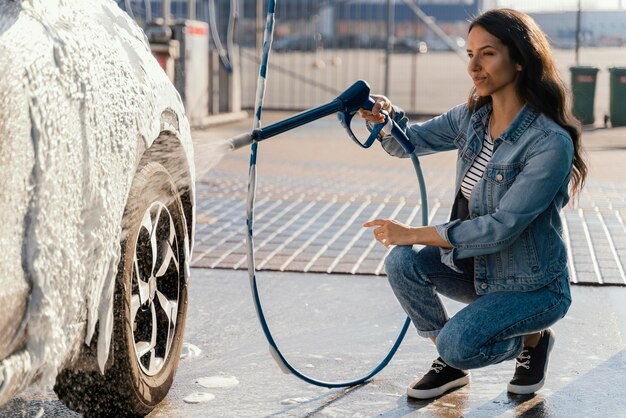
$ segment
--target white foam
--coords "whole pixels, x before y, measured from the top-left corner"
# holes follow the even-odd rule
[[[296,397],[294,398],[288,398],[281,401],[279,402],[283,405],[291,405],[296,404],[305,403],[309,401],[309,399],[304,397]]]
[[[237,378],[233,376],[211,376],[197,379],[196,383],[205,388],[228,388],[236,386],[240,383]]]
[[[187,358],[191,359],[199,357],[202,351],[200,348],[193,344],[184,342],[182,348],[180,358],[183,359]]]
[[[313,354],[309,354],[308,357],[316,359],[323,359],[326,358],[322,355]]]
[[[211,394],[212,393],[198,392],[194,392],[184,398],[183,401],[187,403],[194,404],[208,402],[214,399],[215,399],[215,395]]]
[[[141,153],[157,139],[161,130],[160,112],[168,108],[184,114],[180,98],[152,55],[142,30],[111,0],[24,0],[15,2],[0,2],[0,99],[2,106],[0,121],[0,224],[3,228],[0,237],[0,288],[27,284],[31,291],[22,325],[26,335],[25,356],[30,370],[22,369],[19,381],[23,388],[39,375],[43,386],[51,387],[59,370],[80,348],[82,342],[90,343],[98,323],[98,362],[102,370],[108,357],[113,322],[112,305],[120,246],[121,222],[128,193]],[[191,168],[191,188],[195,182],[188,121],[182,116],[179,121],[179,135]],[[17,380],[17,367],[9,361],[5,365]],[[5,394],[0,389],[0,404]]]

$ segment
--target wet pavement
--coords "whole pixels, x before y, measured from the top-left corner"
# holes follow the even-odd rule
[[[198,222],[185,341],[201,350],[199,355],[182,359],[171,392],[150,417],[363,417],[367,416],[482,417],[626,417],[626,290],[623,273],[626,262],[626,169],[626,128],[600,129],[584,132],[591,168],[587,188],[581,197],[564,211],[576,279],[570,313],[554,327],[557,338],[545,387],[536,396],[508,396],[505,387],[513,372],[514,361],[473,371],[471,385],[431,401],[413,401],[406,398],[406,384],[426,370],[437,355],[430,341],[419,338],[411,328],[392,362],[369,383],[351,389],[328,389],[312,386],[281,372],[272,359],[254,311],[243,259],[244,206],[249,156],[245,149],[226,155],[212,170],[207,171],[211,143],[250,130],[251,119],[194,132],[198,167]],[[419,197],[411,163],[388,157],[380,148],[363,151],[350,142],[334,118],[328,118],[259,145],[256,236],[259,289],[270,327],[288,359],[304,373],[324,380],[349,379],[365,374],[386,354],[405,318],[389,288],[380,264],[385,252],[359,224],[372,217],[390,216],[419,223]],[[449,153],[421,158],[429,193],[429,206],[432,222],[445,221],[450,207],[454,155]],[[30,389],[0,409],[0,417],[79,416],[63,407],[53,393]],[[194,393],[211,394],[213,399],[199,403],[188,403]],[[265,125],[288,114],[265,113]],[[446,300],[451,314],[463,306]]]
[[[179,417],[407,417],[626,417],[626,401],[624,394],[626,353],[624,339],[626,332],[626,288],[573,286],[573,306],[567,316],[554,327],[557,338],[545,387],[534,396],[513,396],[506,393],[506,385],[513,373],[514,361],[472,371],[470,385],[431,401],[412,401],[405,396],[405,386],[417,375],[427,370],[436,355],[433,345],[410,329],[396,356],[385,369],[367,384],[348,389],[328,389],[312,386],[282,372],[272,359],[254,311],[246,273],[240,270],[193,269],[193,281],[185,341],[201,349],[199,357],[182,359],[173,387],[167,398],[149,417]],[[327,380],[348,379],[364,375],[386,354],[405,318],[383,277],[340,275],[262,272],[258,276],[260,292],[270,326],[280,347],[291,362],[307,375]],[[31,390],[13,399],[1,412],[0,416],[33,417],[43,408],[46,417],[75,417],[79,416],[64,408],[52,393],[40,394]],[[184,400],[196,392],[211,394],[215,397],[208,402],[192,404]],[[206,378],[220,376],[223,384],[206,385]],[[445,301],[453,314],[461,304]]]

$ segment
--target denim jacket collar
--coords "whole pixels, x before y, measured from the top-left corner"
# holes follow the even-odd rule
[[[539,115],[539,112],[534,109],[525,103],[509,126],[500,136],[505,142],[513,143],[520,137]],[[475,133],[481,139],[492,111],[492,103],[489,102],[477,110],[471,117],[471,123]]]

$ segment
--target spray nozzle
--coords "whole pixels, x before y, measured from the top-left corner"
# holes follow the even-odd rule
[[[232,151],[243,147],[252,144],[254,139],[254,135],[249,133],[245,133],[229,139],[228,142],[229,149]]]

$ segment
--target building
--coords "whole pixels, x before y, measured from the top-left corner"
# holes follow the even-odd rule
[[[581,15],[580,34],[581,46],[623,46],[626,39],[626,10],[600,11],[583,11]],[[550,39],[554,46],[562,48],[572,48],[576,45],[577,12],[573,11],[558,12],[531,13],[531,15]]]

